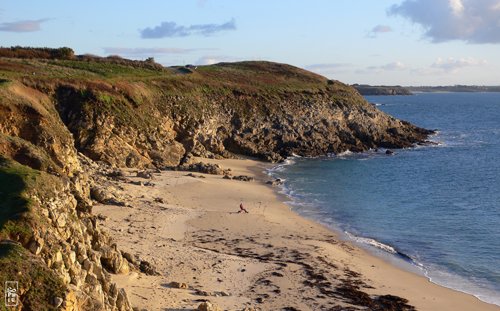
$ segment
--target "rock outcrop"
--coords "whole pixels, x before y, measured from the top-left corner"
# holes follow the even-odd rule
[[[99,227],[92,212],[92,200],[121,205],[127,203],[96,177],[127,178],[117,167],[162,168],[183,164],[187,170],[223,175],[228,178],[231,173],[213,165],[189,164],[190,156],[217,157],[252,156],[271,161],[279,161],[291,155],[315,156],[346,151],[361,151],[376,147],[393,148],[409,147],[424,140],[431,132],[391,117],[373,107],[349,86],[288,65],[262,62],[247,62],[200,67],[193,71],[182,73],[164,68],[135,68],[129,64],[101,64],[86,60],[43,60],[19,60],[1,58],[0,71],[5,78],[0,80],[0,171],[2,212],[0,222],[0,274],[6,279],[15,278],[23,268],[20,290],[24,309],[105,310],[132,310],[126,293],[110,281],[110,273],[127,273],[132,269],[155,275],[155,269],[148,263],[121,252],[110,236]],[[140,171],[139,176],[148,179],[153,176],[147,171]],[[232,179],[247,180],[244,175]]]
[[[431,132],[391,117],[372,106],[352,87],[288,65],[263,62],[242,62],[199,67],[196,72],[188,75],[167,74],[162,70],[155,79],[144,81],[123,78],[117,82],[102,78],[89,81],[85,79],[67,80],[26,78],[16,86],[54,103],[47,108],[59,124],[63,123],[72,134],[76,149],[95,161],[102,161],[118,167],[159,167],[176,165],[191,155],[207,157],[229,157],[235,154],[252,156],[270,161],[279,161],[291,155],[316,156],[347,151],[363,151],[375,147],[395,148],[408,147],[424,139]]]

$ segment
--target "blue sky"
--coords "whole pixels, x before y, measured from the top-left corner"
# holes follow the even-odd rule
[[[151,57],[163,65],[208,64],[223,61],[254,60],[266,60],[292,64],[347,83],[418,85],[450,85],[457,84],[500,85],[500,0],[216,0],[147,0],[143,1],[115,0],[98,1],[30,0],[0,0],[0,41],[2,46],[70,46],[79,54],[89,53],[104,56],[113,54],[136,59]]]

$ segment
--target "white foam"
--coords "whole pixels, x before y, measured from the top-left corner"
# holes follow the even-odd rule
[[[470,280],[452,273],[444,271],[440,267],[435,268],[431,266],[426,273],[427,278],[432,282],[439,285],[468,294],[472,295],[482,301],[500,306],[500,297],[499,293],[492,290],[487,287],[487,286],[473,280]]]
[[[349,156],[355,154],[352,151],[348,150],[345,151],[337,154],[335,155],[338,157],[344,157]]]
[[[353,235],[345,230],[345,234],[351,239],[359,243],[369,245],[377,248],[389,253],[394,254],[399,254],[394,248],[390,246],[371,238],[360,237]]]
[[[413,258],[396,250],[396,249],[389,245],[383,243],[371,238],[361,237],[356,236],[346,231],[343,231],[349,239],[361,244],[370,246],[383,251],[389,254],[402,257],[421,270],[426,277],[433,283],[474,296],[482,301],[500,306],[500,297],[497,292],[490,289],[486,286],[482,286],[478,283],[455,274],[444,271],[439,267],[427,267]]]

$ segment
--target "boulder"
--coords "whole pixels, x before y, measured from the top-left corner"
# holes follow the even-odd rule
[[[141,260],[139,266],[140,271],[146,274],[147,275],[160,275],[160,274],[152,264],[147,261],[143,260]]]
[[[144,170],[145,171],[141,171],[137,172],[137,177],[143,178],[146,179],[152,179],[153,177],[152,173],[148,171]]]
[[[171,167],[172,170],[187,171],[196,172],[215,175],[223,175],[224,171],[220,165],[219,164],[215,164],[199,162],[197,163],[180,165],[176,167]]]
[[[129,272],[129,266],[127,260],[124,259],[119,251],[115,250],[114,248],[104,244],[101,248],[101,262],[104,267],[111,272],[117,274],[125,274]]]
[[[170,285],[172,288],[183,289],[188,289],[189,287],[186,283],[178,282],[171,282]]]
[[[217,305],[213,303],[206,301],[208,302],[203,302],[198,306],[197,310],[200,311],[222,311],[222,309]]]
[[[114,199],[114,195],[108,190],[102,187],[96,186],[95,186],[91,188],[90,194],[92,199],[100,203],[107,203],[109,200]]]

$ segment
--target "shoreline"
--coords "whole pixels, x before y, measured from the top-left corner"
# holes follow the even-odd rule
[[[380,297],[390,295],[408,299],[408,305],[415,306],[417,310],[500,310],[498,306],[486,303],[471,295],[446,288],[431,282],[427,278],[393,265],[350,241],[343,241],[338,233],[322,224],[301,216],[281,200],[287,195],[277,193],[276,188],[264,184],[269,177],[264,173],[267,163],[250,160],[218,160],[200,159],[204,162],[221,164],[225,168],[231,168],[234,175],[248,175],[257,178],[254,182],[225,180],[219,175],[193,174],[204,178],[184,176],[189,172],[169,171],[158,174],[151,181],[156,187],[148,188],[125,183],[121,185],[130,198],[132,207],[96,205],[93,212],[103,216],[102,225],[111,231],[121,249],[147,260],[157,267],[160,276],[147,276],[133,271],[129,274],[113,276],[113,281],[126,289],[133,306],[150,310],[174,310],[178,308],[195,308],[203,300],[209,300],[228,310],[240,310],[251,307],[263,310],[281,309],[291,307],[301,310],[313,310],[335,305],[341,308],[357,308],[381,302]],[[249,210],[250,214],[236,214],[240,199]],[[127,178],[134,181],[140,180],[131,173]],[[404,304],[403,299],[390,302]]]
[[[371,255],[382,259],[389,264],[424,278],[433,284],[461,293],[472,296],[482,302],[500,308],[500,304],[487,300],[495,298],[495,293],[487,289],[483,299],[480,294],[476,294],[471,291],[477,286],[473,283],[467,283],[471,286],[462,288],[453,286],[459,282],[469,282],[468,280],[457,275],[446,273],[446,277],[456,282],[449,284],[440,280],[433,280],[431,273],[425,265],[396,249],[393,245],[384,243],[372,238],[362,236],[358,236],[342,229],[339,224],[335,222],[331,223],[324,222],[314,216],[308,215],[307,212],[312,210],[305,209],[305,213],[298,210],[302,207],[300,203],[287,188],[282,185],[278,185],[274,190],[279,196],[283,197],[282,202],[290,206],[290,210],[300,216],[313,221],[333,232],[338,235],[340,239],[366,251]],[[295,164],[294,157],[292,157],[285,163],[276,165],[267,169],[263,172],[272,179],[279,177],[276,173],[281,171],[280,168]],[[442,147],[445,143],[439,141],[429,140],[437,144],[424,147]],[[440,135],[437,131],[429,137]],[[434,270],[434,273],[441,273],[440,270]],[[416,145],[417,148],[421,147]]]
[[[360,248],[366,251],[371,255],[380,258],[389,264],[426,279],[431,283],[457,292],[472,296],[484,303],[498,307],[500,307],[500,305],[482,299],[478,295],[446,284],[442,284],[433,280],[424,264],[420,263],[404,253],[400,252],[391,245],[385,244],[372,238],[368,238],[361,236],[356,236],[349,232],[342,230],[338,225],[325,223],[320,220],[302,213],[295,208],[296,201],[292,194],[287,193],[287,189],[280,184],[276,187],[270,186],[282,200],[285,205],[289,206],[291,211],[324,227],[338,235],[339,239],[352,244],[356,247]],[[284,167],[294,164],[293,157],[290,161],[284,164],[278,164],[266,169],[263,174],[272,179],[276,179],[275,172],[275,168]],[[371,245],[371,241],[382,245],[381,246]],[[436,142],[435,147],[441,146],[441,142]],[[438,131],[431,136],[438,135]],[[391,249],[389,250],[384,249],[385,246]],[[370,240],[368,241],[359,241],[361,240]]]

